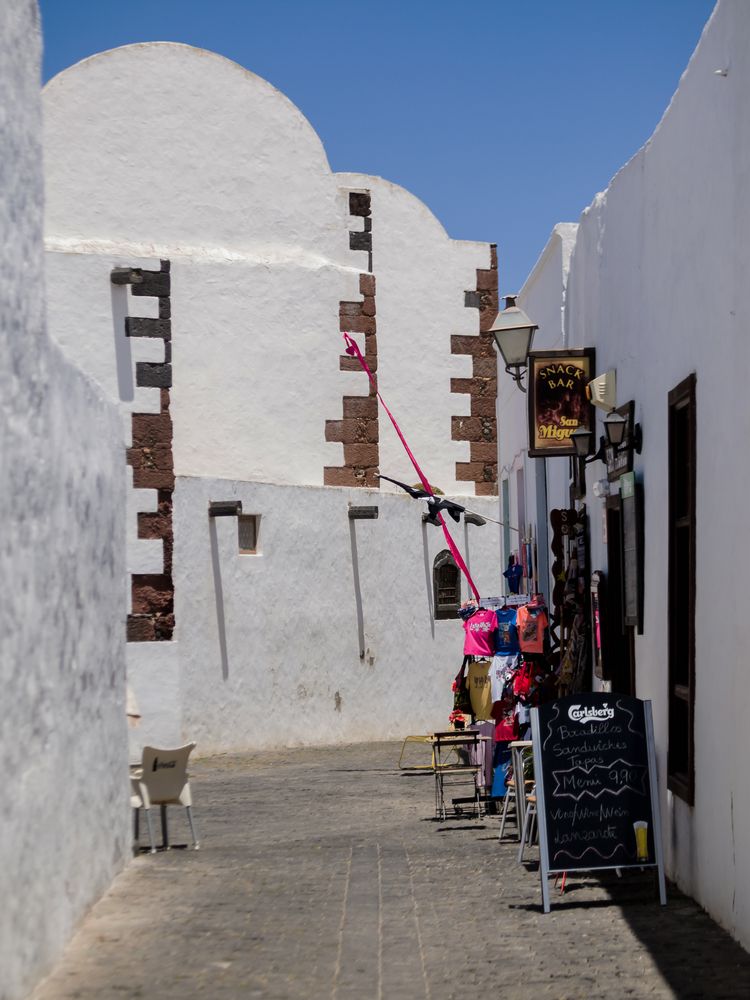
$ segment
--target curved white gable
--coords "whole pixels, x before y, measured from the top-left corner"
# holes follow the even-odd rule
[[[91,57],[56,76],[45,88],[45,154],[47,179],[46,236],[54,242],[67,239],[227,248],[252,253],[263,247],[320,248],[320,234],[329,229],[336,202],[336,189],[321,141],[299,110],[273,86],[230,60],[210,52],[182,44],[159,42],[124,46]]]

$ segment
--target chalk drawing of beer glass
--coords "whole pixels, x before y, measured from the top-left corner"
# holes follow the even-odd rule
[[[635,821],[633,824],[635,834],[637,859],[639,861],[648,861],[648,823],[645,821]]]

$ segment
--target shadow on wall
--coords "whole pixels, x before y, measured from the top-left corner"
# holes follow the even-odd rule
[[[128,314],[128,289],[126,285],[119,285],[111,284],[111,298],[113,325],[113,332],[119,397],[121,401],[132,402],[134,398],[133,361],[130,341],[126,334],[126,318]]]
[[[216,522],[214,518],[209,518],[209,527],[216,610],[217,622],[220,649],[222,678],[227,681],[229,673],[223,591]]]
[[[471,575],[471,565],[468,523],[464,518],[463,522],[464,534],[464,557],[467,569]],[[460,576],[458,580],[462,580]]]
[[[432,638],[435,639],[435,618],[433,600],[432,566],[429,553],[429,547],[427,537],[427,525],[423,520],[421,524],[423,547],[426,589],[428,613]]]
[[[624,914],[631,931],[648,951],[675,997],[707,999],[750,996],[750,955],[696,903],[670,884],[667,906],[622,904]],[[616,902],[625,890],[615,885],[612,895]]]
[[[349,519],[349,524],[352,560],[353,580],[357,619],[358,637],[358,646],[360,659],[364,659],[365,655],[365,641],[363,607],[360,580],[358,552],[355,526],[357,522],[353,519]],[[340,710],[339,704],[336,710]]]

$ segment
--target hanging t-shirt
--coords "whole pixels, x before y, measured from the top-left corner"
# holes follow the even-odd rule
[[[520,664],[519,654],[497,654],[493,659],[490,673],[491,681],[491,693],[493,703],[500,701],[507,695],[512,693],[514,677]]]
[[[467,685],[469,689],[472,711],[477,720],[488,720],[492,718],[492,705],[490,671],[491,662],[487,660],[481,660],[470,663],[467,669]]]
[[[516,623],[516,609],[510,608],[497,610],[496,614],[497,632],[495,647],[495,653],[506,655],[520,652]]]
[[[518,594],[520,589],[520,585],[523,574],[523,568],[519,563],[515,563],[506,569],[503,574],[507,580],[511,594]]]
[[[497,704],[495,713],[496,717],[494,742],[512,741],[518,738],[518,725],[515,711],[515,707],[512,702],[505,702]]]
[[[495,651],[495,632],[497,628],[497,621],[493,610],[480,609],[462,624],[465,631],[464,654],[491,658]]]
[[[523,606],[518,609],[517,618],[517,631],[521,650],[525,653],[536,653],[540,654],[544,652],[544,646],[545,632],[549,624],[546,609],[542,606],[537,607]]]

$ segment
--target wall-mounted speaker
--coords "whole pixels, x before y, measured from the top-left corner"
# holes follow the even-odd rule
[[[587,396],[592,404],[608,412],[612,410],[616,405],[616,373],[613,368],[605,373],[598,376],[592,380],[587,384],[586,391]]]

